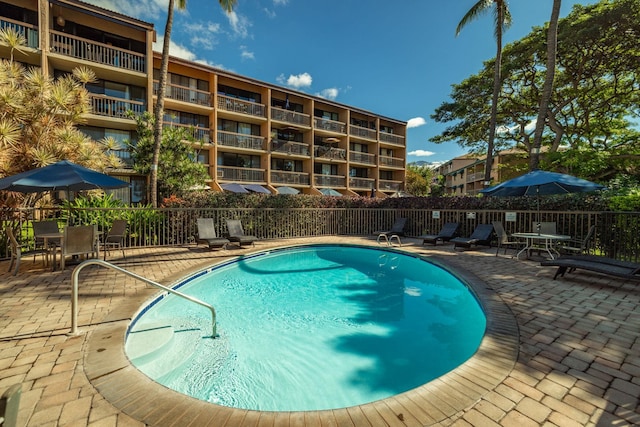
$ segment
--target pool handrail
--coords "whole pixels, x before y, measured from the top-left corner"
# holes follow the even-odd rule
[[[124,269],[106,261],[95,259],[89,259],[84,261],[73,270],[72,277],[72,325],[69,335],[79,335],[77,322],[78,314],[78,291],[79,273],[85,266],[92,265],[100,265],[104,267],[109,268],[144,282],[145,283],[161,289],[165,291],[207,308],[211,311],[212,319],[212,339],[217,337],[216,313],[213,306],[195,298],[165,286],[139,275]]]

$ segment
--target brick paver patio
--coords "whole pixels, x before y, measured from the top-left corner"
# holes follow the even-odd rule
[[[520,337],[519,353],[515,366],[498,385],[464,409],[439,424],[461,426],[609,426],[640,425],[640,289],[637,283],[585,272],[569,274],[565,279],[552,280],[554,268],[542,267],[535,261],[519,261],[501,255],[495,258],[495,249],[454,253],[449,244],[423,248],[417,241],[405,240],[403,250],[438,257],[454,267],[471,272],[495,291],[510,309],[518,325]],[[81,273],[79,314],[80,336],[68,336],[71,324],[70,301],[72,268],[55,272],[45,270],[39,258],[35,263],[26,257],[16,278],[7,272],[8,261],[0,262],[0,393],[16,383],[22,384],[19,426],[140,426],[144,423],[126,414],[101,394],[88,377],[85,366],[92,336],[101,328],[124,323],[139,304],[158,291],[138,281],[99,267],[89,266]],[[253,248],[234,249],[211,252],[203,247],[184,247],[128,250],[126,260],[117,252],[112,252],[110,259],[114,264],[161,283],[168,283],[209,263],[250,252]],[[167,414],[162,425],[216,425],[214,420],[203,421],[191,413],[178,415]],[[277,417],[260,419],[247,416],[236,425],[300,425],[292,415],[285,424]],[[311,242],[359,243],[377,245],[371,238],[315,238]],[[399,417],[392,422],[382,416],[374,425],[416,425],[414,420]],[[357,415],[338,418],[341,425],[372,425]],[[261,241],[254,250],[304,241]],[[119,346],[122,342],[110,342],[104,345]],[[311,420],[305,425],[318,425]]]

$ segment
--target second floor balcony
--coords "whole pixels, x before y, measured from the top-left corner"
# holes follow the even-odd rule
[[[19,34],[23,35],[27,42],[27,47],[37,49],[39,46],[38,34],[38,30],[36,26],[22,22],[20,22],[7,18],[2,18],[0,21],[0,29],[5,30],[9,28],[15,30]]]
[[[365,189],[369,190],[370,189],[375,188],[375,180],[372,178],[354,177],[350,177],[349,180],[349,186],[354,189]]]
[[[398,191],[402,189],[402,181],[388,180],[380,180],[379,183],[379,187],[381,191],[388,191],[386,192],[393,191]]]
[[[308,127],[310,126],[311,120],[310,115],[296,112],[279,108],[271,108],[271,119],[292,124],[297,125]]]
[[[331,120],[318,117],[314,117],[314,126],[316,129],[329,131],[344,134],[346,133],[346,124],[342,122],[336,121]]]
[[[346,177],[337,175],[322,175],[316,174],[314,177],[314,185],[322,187],[331,187],[346,188]]]
[[[198,105],[209,107],[211,106],[211,95],[209,92],[172,84],[166,84],[165,96],[166,98]],[[158,87],[158,81],[154,81],[153,85],[154,93],[157,97]]]
[[[265,177],[265,169],[248,168],[224,166],[218,166],[218,179],[223,181],[244,182],[257,182],[262,183],[266,182]]]
[[[97,115],[118,118],[122,118],[126,117],[128,111],[132,111],[134,115],[139,116],[146,110],[146,106],[144,102],[122,99],[99,94],[90,94],[92,113]]]
[[[285,171],[281,170],[273,170],[270,172],[271,182],[273,184],[302,185],[310,185],[310,178],[308,173],[298,172]]]
[[[266,108],[264,104],[261,104],[236,98],[223,95],[217,95],[217,106],[219,110],[227,111],[237,113],[239,113],[262,118],[266,117]]]
[[[146,60],[144,54],[139,53],[119,48],[109,45],[55,31],[51,31],[51,52],[66,56],[110,66],[135,72],[146,73]]]
[[[195,139],[203,144],[207,144],[211,142],[210,129],[191,125],[169,122],[164,121],[163,124],[163,128],[177,127],[186,129],[189,134]]]
[[[379,156],[379,165],[382,166],[387,166],[397,168],[403,168],[406,161],[402,158],[398,158],[386,156]]]
[[[380,141],[383,142],[393,144],[395,145],[404,147],[405,145],[405,137],[400,135],[393,134],[384,132],[381,131],[379,135]]]
[[[377,131],[374,129],[370,129],[354,125],[349,125],[349,132],[351,136],[362,138],[370,140],[377,140]]]
[[[325,146],[314,146],[314,157],[322,159],[337,160],[346,161],[346,150],[338,148]]]
[[[261,136],[256,136],[236,133],[223,131],[218,131],[217,136],[217,145],[222,146],[255,150],[265,150],[265,138]]]
[[[375,165],[375,155],[371,153],[360,152],[354,151],[349,151],[349,160],[352,162],[371,165]]]
[[[310,155],[309,144],[302,143],[298,142],[275,139],[271,141],[270,148],[272,152],[277,153],[281,153],[291,155],[308,156]]]

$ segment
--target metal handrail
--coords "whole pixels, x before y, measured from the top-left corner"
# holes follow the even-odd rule
[[[156,287],[183,298],[191,302],[198,304],[207,308],[211,311],[212,319],[212,338],[217,338],[217,334],[216,313],[214,307],[204,302],[158,283],[102,260],[96,259],[90,259],[83,262],[75,268],[72,274],[72,326],[69,335],[78,335],[78,327],[77,323],[78,313],[78,279],[80,271],[86,266],[91,265],[100,265],[122,273]]]

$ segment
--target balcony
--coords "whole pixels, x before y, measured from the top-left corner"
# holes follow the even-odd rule
[[[22,22],[17,21],[7,18],[2,18],[0,21],[0,29],[5,29],[12,28],[20,34],[24,36],[27,42],[27,47],[37,49],[39,46],[38,34],[38,30],[36,26]]]
[[[387,133],[381,131],[379,135],[380,141],[382,142],[391,144],[399,146],[405,147],[405,137],[400,135],[393,134]]]
[[[344,188],[346,183],[346,179],[344,176],[328,175],[314,175],[314,185],[317,186],[340,187]]]
[[[220,146],[230,147],[255,150],[265,150],[265,138],[260,136],[255,136],[223,131],[219,131],[217,135],[217,144]]]
[[[211,95],[209,92],[172,84],[167,84],[165,92],[165,98],[180,101],[203,106],[211,107]],[[154,95],[157,95],[159,81],[154,81],[153,85]]]
[[[376,141],[377,137],[377,131],[374,129],[370,129],[354,125],[349,125],[349,132],[351,136],[372,140]]]
[[[381,191],[398,191],[402,189],[402,181],[383,180],[379,180],[379,187]]]
[[[379,156],[379,165],[382,166],[387,166],[397,168],[403,168],[406,161],[402,158],[398,158],[386,156]]]
[[[271,178],[271,183],[274,184],[301,185],[309,185],[310,181],[309,174],[307,173],[276,170],[272,170],[270,174]]]
[[[469,183],[476,181],[482,181],[484,180],[484,176],[485,174],[483,170],[482,172],[470,173],[468,173],[466,178],[466,182]]]
[[[169,122],[164,121],[163,124],[163,128],[169,128],[173,127],[186,129],[189,134],[198,141],[206,144],[211,142],[210,133],[210,128],[203,128],[191,125]]]
[[[265,105],[239,99],[222,95],[218,95],[217,100],[217,108],[220,110],[243,114],[262,118],[266,118],[265,111]]]
[[[344,134],[346,133],[346,124],[342,122],[335,121],[321,118],[314,118],[314,127],[319,130],[324,130]]]
[[[375,154],[367,153],[363,152],[349,151],[349,160],[352,162],[371,165],[375,165]]]
[[[310,115],[296,112],[279,108],[271,108],[271,119],[274,120],[301,126],[309,127],[311,122]]]
[[[218,180],[240,182],[265,182],[265,169],[258,169],[223,166],[218,166]]]
[[[371,178],[354,177],[350,177],[349,180],[349,184],[350,188],[355,189],[364,189],[368,190],[374,188],[375,188],[375,180]]]
[[[338,148],[323,146],[314,146],[314,157],[319,159],[336,160],[342,160],[342,161],[346,160],[346,150]]]
[[[135,72],[146,73],[146,62],[144,54],[126,50],[109,45],[55,31],[51,31],[51,52],[66,56],[110,66]]]
[[[280,140],[275,139],[271,141],[270,150],[274,153],[279,153],[291,155],[308,156],[310,155],[309,145],[308,144],[290,141]]]
[[[99,94],[90,94],[92,113],[96,115],[117,118],[123,118],[127,116],[127,111],[132,111],[135,116],[141,115],[146,109],[145,103],[138,101],[122,99]]]

